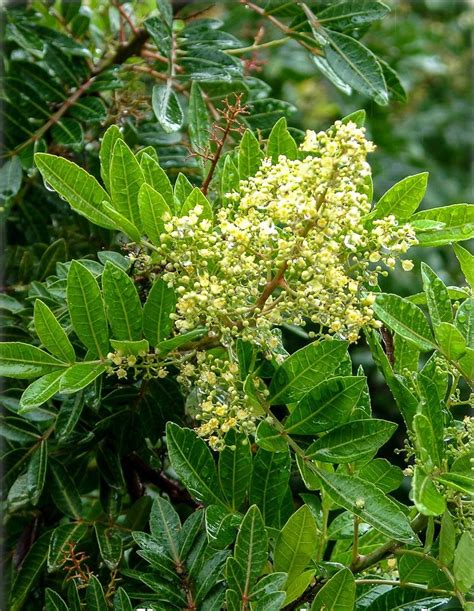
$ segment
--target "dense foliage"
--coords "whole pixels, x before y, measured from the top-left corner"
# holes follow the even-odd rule
[[[327,609],[356,610],[472,608],[472,420],[466,414],[472,399],[474,372],[474,259],[467,242],[474,237],[474,207],[461,203],[418,209],[427,189],[428,174],[422,166],[374,198],[370,156],[375,148],[365,129],[366,111],[354,109],[354,99],[370,105],[372,134],[384,133],[393,103],[406,101],[406,94],[390,62],[382,27],[390,8],[377,0],[329,2],[247,1],[228,7],[192,3],[79,1],[16,4],[4,11],[5,55],[2,94],[4,125],[0,194],[7,238],[4,291],[0,296],[3,336],[0,346],[0,373],[8,379],[2,395],[4,553],[3,580],[9,609],[86,610],[176,609],[229,610]],[[261,56],[280,62],[302,57],[319,81],[349,97],[339,105],[353,112],[312,132],[294,104],[276,97],[271,65],[262,66]],[[447,285],[424,259],[435,247],[456,262],[459,286]],[[407,123],[399,136],[407,145],[416,141]],[[389,391],[380,405],[380,378]]]

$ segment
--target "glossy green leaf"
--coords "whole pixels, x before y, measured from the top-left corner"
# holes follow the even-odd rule
[[[20,342],[0,342],[0,375],[18,379],[25,379],[37,377],[47,374],[59,369],[64,370],[67,365],[40,349],[32,345]]]
[[[391,538],[406,542],[415,542],[417,539],[406,516],[396,503],[374,485],[355,476],[350,476],[338,473],[330,473],[317,468],[317,473],[321,480],[325,489],[333,501],[361,518],[361,520],[371,525],[377,530]]]
[[[471,297],[462,302],[459,307],[456,314],[455,323],[456,326],[462,334],[465,339],[466,343],[469,348],[474,348],[474,298]]]
[[[397,334],[395,334],[393,338],[394,350],[394,363],[393,368],[396,373],[401,374],[406,370],[415,372],[418,371],[418,366],[420,354],[420,351],[416,345]]]
[[[410,176],[408,176],[393,186],[379,199],[373,212],[370,216],[376,219],[383,218],[390,215],[394,215],[396,219],[402,222],[408,220],[416,210],[420,204],[426,192],[428,178],[429,174],[426,172]]]
[[[311,607],[311,611],[320,611],[324,609],[328,611],[347,611],[354,609],[355,601],[356,586],[355,579],[351,571],[347,568],[343,568],[329,579],[319,591],[314,600]]]
[[[45,603],[46,611],[69,611],[68,607],[60,595],[56,592],[50,588],[46,588],[45,593]]]
[[[283,499],[289,479],[291,462],[289,451],[283,452],[269,452],[260,448],[257,452],[253,462],[253,469],[249,497],[249,503],[257,505],[261,511],[266,525],[274,525],[278,517],[279,508]]]
[[[441,475],[436,477],[437,481],[448,487],[461,492],[465,495],[470,497],[474,496],[474,478],[472,474],[466,475],[458,473],[445,473]]]
[[[250,483],[252,468],[252,457],[248,440],[245,435],[236,433],[232,428],[226,435],[225,439],[226,444],[219,456],[218,470],[220,483],[225,496],[233,510],[237,510],[242,504],[245,499]]]
[[[320,24],[331,29],[342,30],[351,30],[365,25],[371,23],[384,17],[390,9],[383,3],[376,0],[347,0],[328,6],[317,13],[318,20]]]
[[[340,33],[327,31],[328,43],[325,49],[326,57],[329,67],[346,83],[358,91],[373,98],[379,104],[384,105],[388,104],[388,93],[382,70],[375,55],[365,46],[351,37]]]
[[[241,521],[241,516],[230,513],[226,509],[221,506],[211,505],[206,510],[205,520],[206,534],[209,542],[214,549],[223,549],[234,543],[239,525]]]
[[[104,303],[97,281],[89,270],[77,261],[72,261],[69,269],[67,283],[67,302],[72,324],[77,335],[87,348],[97,355],[103,357],[108,353],[109,337]]]
[[[63,524],[55,528],[52,534],[48,552],[47,564],[49,572],[55,571],[63,565],[70,551],[70,546],[78,543],[88,532],[88,526],[84,523],[76,522]]]
[[[412,342],[422,351],[427,351],[434,348],[434,341],[430,327],[422,311],[415,305],[409,301],[395,294],[381,294],[377,296],[376,301],[373,307],[376,316],[391,329],[406,339]]]
[[[238,166],[239,176],[241,180],[247,179],[249,177],[254,176],[259,168],[263,155],[258,141],[254,135],[250,130],[247,130],[243,136],[239,146],[238,161]]]
[[[432,516],[437,516],[443,514],[446,509],[446,501],[443,495],[437,489],[433,483],[431,476],[425,472],[421,466],[416,465],[412,485],[412,494],[415,505],[419,512],[425,515]]]
[[[441,526],[439,536],[439,559],[441,563],[448,567],[450,566],[453,561],[456,544],[456,530],[453,518],[452,517],[448,510],[446,510],[443,515],[441,521]]]
[[[285,429],[288,433],[311,435],[325,431],[347,420],[356,406],[364,387],[364,378],[353,376],[342,377],[338,376],[321,382],[306,394],[291,413],[285,423]]]
[[[16,575],[12,585],[10,596],[8,609],[11,611],[21,611],[30,591],[40,577],[47,558],[49,543],[51,536],[51,532],[46,532],[33,544]]]
[[[88,610],[93,611],[103,611],[108,607],[107,603],[101,583],[95,575],[92,575],[88,582],[85,599],[86,606]]]
[[[419,454],[423,462],[431,467],[441,465],[443,451],[442,440],[438,436],[440,425],[437,421],[437,417],[434,413],[433,415],[418,413],[413,420],[413,427],[416,434],[416,438],[415,443]]]
[[[310,510],[307,505],[304,505],[292,515],[280,532],[275,544],[274,555],[274,570],[288,573],[288,582],[289,584],[303,572],[315,554],[318,542],[316,523]]]
[[[156,346],[166,339],[170,333],[173,326],[173,321],[169,316],[175,312],[176,302],[176,297],[173,288],[168,287],[167,283],[163,279],[158,278],[153,285],[149,293],[143,308],[143,333],[145,337],[149,342],[151,346]]]
[[[145,179],[145,183],[151,187],[161,195],[170,210],[174,210],[174,204],[173,189],[170,181],[165,171],[160,167],[159,163],[148,154],[144,153],[140,159],[140,165]],[[141,212],[142,219],[143,221],[143,216]]]
[[[208,220],[213,221],[213,213],[211,205],[208,200],[199,188],[195,187],[187,197],[183,204],[180,212],[180,216],[190,215],[191,213],[195,213],[200,221],[207,219]]]
[[[110,342],[111,345],[114,350],[119,352],[123,355],[131,355],[138,356],[142,353],[148,353],[149,349],[149,342],[145,339],[134,341],[117,340],[111,339]]]
[[[413,221],[426,220],[440,222],[444,224],[442,228],[437,228],[430,231],[425,231],[417,234],[418,241],[420,246],[435,246],[472,239],[474,236],[474,206],[467,204],[456,204],[444,207],[433,208],[416,213],[412,218]]]
[[[122,270],[110,262],[107,262],[102,275],[102,286],[107,315],[114,338],[119,340],[136,341],[141,339],[142,325],[142,307],[138,293],[134,283],[130,277]]]
[[[167,220],[171,219],[171,211],[163,196],[148,184],[143,184],[140,189],[138,197],[138,201],[143,229],[151,242],[157,246],[161,244],[161,234],[165,233],[164,225]]]
[[[101,201],[97,208],[113,222],[115,230],[120,231],[131,238],[131,240],[137,243],[141,243],[141,234],[138,228],[130,221],[111,205],[110,201]]]
[[[285,434],[280,432],[264,419],[258,426],[255,435],[255,442],[263,449],[273,452],[287,452],[288,444],[285,438]]]
[[[434,327],[443,322],[453,323],[453,316],[451,302],[447,288],[442,281],[427,264],[421,262],[421,271],[423,282],[423,287],[426,297],[431,320]]]
[[[127,593],[123,587],[119,587],[115,593],[113,602],[114,606],[113,607],[114,611],[133,611],[132,604],[129,597]]]
[[[27,388],[23,393],[20,400],[20,412],[26,412],[36,408],[42,405],[60,391],[61,385],[61,378],[68,369],[61,369],[47,374],[36,380],[31,384]]]
[[[166,133],[171,133],[179,130],[183,124],[184,118],[183,112],[178,98],[171,87],[171,83],[169,82],[165,85],[155,85],[152,94],[152,107],[159,124]]]
[[[121,139],[117,139],[114,146],[110,166],[110,188],[113,207],[121,214],[139,228],[141,227],[141,220],[138,205],[138,195],[140,188],[144,181],[143,173],[135,156],[126,143]]]
[[[65,198],[74,210],[95,224],[108,229],[115,229],[115,225],[99,208],[101,202],[109,199],[107,194],[94,177],[72,162],[64,158],[44,153],[35,153],[35,162],[43,177],[44,181],[60,195]]]
[[[43,439],[32,455],[28,465],[27,474],[27,482],[28,494],[33,505],[37,504],[42,493],[46,478],[48,451],[47,439]]]
[[[186,333],[180,334],[167,340],[160,342],[157,347],[161,353],[165,353],[178,348],[185,345],[190,344],[195,341],[203,337],[207,333],[207,329],[203,327],[199,327],[195,329]]]
[[[399,488],[403,480],[403,472],[398,466],[390,464],[390,462],[383,458],[376,458],[368,463],[360,470],[358,475],[362,479],[370,482],[384,492],[390,492]]]
[[[466,339],[463,336],[460,330],[452,324],[444,322],[435,327],[435,336],[442,353],[443,353],[449,361],[457,361],[466,353],[467,347]]]
[[[55,504],[61,512],[73,518],[79,518],[82,510],[82,502],[74,482],[63,465],[55,460],[53,464],[50,461],[48,472],[49,476],[48,483],[48,488]]]
[[[72,345],[63,328],[58,321],[47,305],[37,298],[34,307],[34,322],[36,332],[41,342],[46,349],[61,360],[67,362],[74,362],[76,357]]]
[[[345,355],[347,348],[347,343],[339,340],[326,340],[310,344],[290,355],[277,370],[270,385],[270,404],[285,403],[299,400],[309,391],[321,382],[331,376]]]
[[[121,139],[121,133],[119,127],[115,125],[111,125],[106,131],[102,139],[99,154],[101,166],[101,177],[106,188],[110,193],[110,169],[113,151],[115,144],[120,137]]]
[[[289,132],[287,126],[287,121],[283,116],[274,125],[270,134],[267,145],[267,155],[272,159],[273,163],[277,163],[280,155],[282,155],[289,159],[296,159],[298,154],[296,142]]]
[[[181,561],[179,549],[179,536],[181,529],[181,523],[178,515],[171,504],[161,497],[156,497],[151,510],[150,519],[150,527],[151,533],[154,539],[173,559],[177,564]]]
[[[180,209],[184,203],[186,199],[190,194],[194,188],[186,176],[180,171],[176,180],[174,187],[174,199],[178,205],[178,209]]]
[[[209,504],[223,505],[224,502],[221,495],[217,472],[211,452],[205,442],[197,436],[195,432],[189,429],[180,427],[174,423],[168,421],[166,429],[168,451],[172,466],[180,478],[196,499]]]
[[[454,560],[453,571],[457,586],[464,592],[466,592],[471,588],[474,583],[474,565],[472,562],[474,551],[474,540],[470,532],[466,530],[462,534],[455,551]]]
[[[311,445],[306,451],[306,455],[313,460],[336,463],[347,463],[352,462],[369,453],[374,453],[389,440],[398,426],[393,423],[378,419],[364,419],[349,422],[333,429]]]
[[[74,398],[68,402],[63,402],[56,420],[56,433],[59,443],[64,442],[73,432],[78,421],[79,421],[84,405],[84,399],[82,393],[78,393]]]
[[[122,539],[119,530],[113,527],[109,527],[96,523],[94,527],[100,555],[106,566],[111,570],[115,569],[119,564],[122,554]]]
[[[474,255],[470,253],[467,249],[458,244],[454,244],[453,246],[455,254],[459,262],[462,271],[467,281],[472,288],[474,288]]]
[[[262,516],[257,506],[252,505],[245,515],[240,526],[236,541],[234,552],[234,558],[241,567],[243,579],[241,583],[242,593],[247,596],[251,594],[253,586],[261,573],[267,560],[267,556],[268,538]]]

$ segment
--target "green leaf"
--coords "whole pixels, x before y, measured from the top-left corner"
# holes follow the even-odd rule
[[[317,13],[318,22],[322,25],[331,29],[343,30],[352,30],[356,28],[360,28],[384,17],[390,10],[385,4],[376,0],[348,0],[330,5]]]
[[[30,591],[40,576],[47,558],[49,543],[51,536],[51,531],[45,533],[32,545],[15,578],[12,586],[9,603],[9,611],[21,611]]]
[[[46,349],[61,360],[72,363],[76,358],[74,349],[64,330],[48,306],[39,299],[36,298],[34,308],[34,322],[36,332],[41,342]]]
[[[122,554],[122,539],[118,529],[113,527],[107,527],[104,525],[96,523],[94,526],[100,555],[106,566],[111,570],[115,569],[119,564]]]
[[[238,168],[240,180],[243,180],[255,175],[255,174],[259,168],[263,155],[258,141],[254,135],[250,130],[246,130],[239,145],[238,158]]]
[[[235,559],[240,566],[242,570],[243,581],[241,583],[241,588],[243,595],[248,596],[251,594],[253,586],[257,580],[262,571],[267,559],[268,538],[262,516],[257,506],[252,505],[245,515],[240,526],[236,541],[234,552]]]
[[[14,156],[5,163],[4,163],[0,169],[0,202],[4,202],[6,200],[15,196],[18,192],[21,186],[22,180],[22,167],[21,162],[18,156]]]
[[[259,448],[254,459],[250,490],[249,495],[249,503],[257,505],[261,510],[266,524],[272,526],[277,521],[280,506],[282,502],[287,486],[289,479],[291,463],[289,451],[283,452],[269,452],[261,448]]]
[[[433,516],[437,516],[443,514],[446,509],[446,501],[443,495],[437,489],[433,483],[430,475],[426,473],[420,465],[416,465],[412,485],[412,490],[413,500],[418,511],[424,515]]]
[[[335,463],[348,463],[356,460],[367,454],[375,452],[390,439],[398,425],[387,421],[376,419],[363,419],[344,424],[335,428],[315,442],[306,450],[306,456],[314,460]]]
[[[322,609],[329,611],[347,611],[354,609],[355,601],[356,586],[355,579],[351,571],[347,568],[343,568],[328,580],[326,584],[319,590],[311,606],[311,611],[319,611]]]
[[[107,602],[105,598],[104,592],[101,584],[95,575],[92,575],[88,582],[85,599],[86,607],[89,611],[103,611],[108,608]]]
[[[466,475],[458,473],[445,473],[441,475],[436,477],[436,480],[444,485],[449,487],[471,497],[474,496],[474,478],[472,474]]]
[[[318,542],[317,531],[316,524],[311,511],[307,505],[302,505],[289,519],[281,531],[275,543],[274,556],[274,570],[288,573],[288,582],[289,584],[303,572],[315,554]]]
[[[167,443],[170,460],[173,468],[185,485],[197,500],[210,504],[224,505],[221,495],[216,469],[212,455],[206,443],[192,430],[180,427],[174,423],[168,421],[166,429]]]
[[[432,333],[428,323],[422,311],[415,305],[409,301],[395,294],[379,294],[373,307],[376,316],[391,329],[406,339],[414,343],[420,350],[425,351],[431,350],[435,347]]]
[[[50,588],[46,588],[45,593],[45,603],[46,611],[69,611],[68,607],[60,595]]]
[[[428,172],[424,172],[419,174],[408,176],[393,186],[379,199],[373,212],[370,217],[376,219],[380,219],[390,215],[394,215],[396,219],[402,222],[408,220],[416,210],[420,204],[426,192],[428,177]]]
[[[102,139],[99,154],[101,167],[100,169],[103,182],[108,192],[110,193],[110,169],[113,151],[115,144],[121,137],[120,129],[115,125],[111,125],[106,131]]]
[[[453,316],[451,302],[447,288],[442,281],[428,265],[423,262],[421,264],[421,271],[423,283],[423,288],[426,295],[427,304],[433,327],[435,327],[442,322],[453,323]]]
[[[48,248],[43,253],[39,262],[36,274],[37,275],[37,279],[41,281],[54,274],[57,262],[63,261],[66,259],[67,247],[65,240],[60,238],[48,246]]]
[[[97,378],[105,372],[107,368],[105,364],[90,363],[84,362],[86,363],[78,363],[68,369],[60,379],[60,391],[63,393],[75,393],[89,385]]]
[[[316,471],[329,495],[334,502],[355,514],[363,521],[371,525],[377,530],[391,538],[406,542],[415,542],[417,539],[406,516],[396,503],[374,485],[355,476],[350,476],[338,473],[331,473],[318,469]]]
[[[185,175],[180,171],[176,180],[174,187],[174,198],[178,205],[178,208],[181,208],[184,202],[189,195],[192,191],[194,187],[193,186]]]
[[[61,385],[61,379],[66,370],[61,369],[52,372],[43,376],[31,383],[23,393],[20,400],[20,412],[22,413],[36,408],[42,405],[60,391]]]
[[[119,587],[116,592],[114,596],[114,611],[134,611],[129,597],[126,591],[121,587]]]
[[[467,345],[466,340],[458,328],[452,324],[444,322],[435,327],[435,333],[436,339],[444,356],[451,361],[456,361],[466,353]]]
[[[318,343],[314,342],[295,352],[285,360],[275,373],[270,386],[270,404],[287,403],[299,400],[309,391],[321,382],[332,375],[343,358],[347,350],[347,342],[336,340],[325,340]]]
[[[35,153],[35,162],[43,177],[44,181],[69,203],[72,209],[83,216],[96,225],[109,229],[115,229],[115,225],[100,209],[101,202],[109,199],[107,194],[94,177],[72,162],[60,157],[44,153]]]
[[[285,429],[288,433],[312,435],[328,430],[346,421],[357,404],[364,388],[365,381],[363,377],[348,376],[346,377],[335,377],[321,382],[306,394],[291,413],[285,423]]]
[[[130,277],[121,269],[108,261],[105,266],[102,276],[102,286],[107,314],[114,338],[118,340],[137,341],[141,339],[142,325],[142,307],[138,293],[134,283]]]
[[[32,345],[20,342],[0,342],[0,376],[9,377],[19,379],[25,379],[38,377],[59,369],[63,369],[68,366],[42,350]]]
[[[191,343],[196,340],[202,338],[206,334],[208,330],[203,327],[199,327],[195,329],[186,333],[181,334],[171,338],[169,340],[161,341],[157,346],[161,354],[171,351],[180,347],[187,344]]]
[[[200,88],[197,82],[192,82],[188,110],[188,120],[190,141],[193,151],[200,153],[204,153],[209,146],[210,127],[210,121],[206,105]],[[200,164],[203,171],[206,161],[200,157]]]
[[[180,212],[180,216],[190,215],[191,211],[197,214],[199,221],[205,220],[206,219],[212,221],[213,219],[213,213],[212,208],[208,200],[199,188],[195,187],[187,197],[183,204]],[[198,211],[194,210],[199,206]]]
[[[101,293],[97,281],[92,273],[78,261],[72,261],[69,269],[67,281],[67,302],[72,324],[78,337],[93,354],[103,357],[108,353],[109,339],[105,308]]]
[[[152,92],[152,107],[159,124],[166,133],[171,133],[179,130],[183,124],[184,118],[181,106],[177,96],[172,89],[170,80],[165,86],[155,85]]]
[[[174,205],[173,189],[170,181],[165,171],[160,166],[157,160],[153,159],[149,154],[145,153],[140,157],[140,165],[145,179],[145,183],[152,187],[155,191],[159,193],[166,203],[170,210],[174,210],[175,204]]]
[[[307,589],[310,585],[314,578],[315,572],[313,568],[302,573],[287,583],[285,587],[286,595],[280,603],[281,606],[285,606],[299,598]]]
[[[350,122],[355,123],[359,128],[365,126],[366,116],[366,112],[363,108],[353,112],[346,116],[341,119],[341,123],[346,124]]]
[[[414,372],[418,371],[418,367],[420,352],[418,348],[411,342],[397,334],[395,334],[393,339],[394,347],[394,369],[396,373],[403,374],[405,370],[413,371]]]
[[[407,94],[397,73],[393,70],[389,64],[378,57],[378,62],[381,67],[386,84],[389,95],[389,100],[404,103],[407,101]]]
[[[143,308],[143,333],[145,337],[150,343],[151,346],[156,346],[170,335],[173,325],[173,321],[169,316],[175,312],[176,302],[176,297],[173,288],[168,287],[166,282],[162,279],[158,278],[153,285]]]
[[[212,505],[206,509],[205,520],[206,535],[211,546],[215,549],[224,549],[235,541],[237,530],[241,521],[241,517],[235,514],[228,513],[228,510],[220,506]]]
[[[455,551],[453,571],[457,586],[464,592],[468,591],[474,583],[474,563],[471,562],[474,554],[474,540],[471,534],[466,530],[462,534]]]
[[[107,201],[103,201],[98,205],[98,209],[114,223],[114,229],[120,231],[131,238],[131,239],[137,243],[141,243],[141,234],[138,228],[134,224],[121,214]]]
[[[288,444],[285,438],[285,434],[280,432],[265,420],[260,422],[257,428],[255,436],[255,442],[262,448],[271,452],[287,452]]]
[[[73,431],[81,415],[84,405],[82,393],[76,396],[73,401],[63,402],[56,421],[56,433],[59,443],[65,441]]]
[[[126,143],[121,139],[117,139],[114,146],[110,168],[110,187],[113,206],[118,212],[130,221],[137,227],[141,228],[141,220],[138,205],[138,195],[140,188],[144,181],[143,173],[138,162],[133,153]]]
[[[150,521],[150,528],[152,536],[158,545],[162,546],[173,560],[179,564],[181,560],[179,549],[179,537],[181,529],[181,523],[178,515],[171,504],[161,497],[156,497],[151,510]]]
[[[48,453],[48,447],[47,440],[43,439],[29,461],[27,472],[27,486],[28,494],[33,505],[37,504],[42,493],[44,487],[46,476]]]
[[[54,140],[55,141],[63,146],[82,145],[84,140],[84,133],[81,124],[75,119],[66,117],[57,122],[52,128],[51,133]]]
[[[472,288],[474,288],[474,255],[464,248],[458,244],[453,244],[453,248],[456,256],[460,264],[463,273],[467,281]]]
[[[441,525],[439,537],[439,559],[442,564],[449,567],[453,561],[456,544],[456,531],[453,519],[448,510],[446,510],[441,520]]]
[[[467,204],[456,204],[449,206],[429,209],[417,213],[412,217],[412,221],[426,220],[444,223],[444,227],[422,232],[417,234],[418,242],[420,246],[430,247],[472,239],[474,236],[474,206]]]
[[[82,502],[73,480],[65,468],[61,463],[54,461],[54,463],[50,462],[48,472],[50,476],[48,487],[55,504],[60,511],[69,516],[76,519],[80,518],[82,510]]]
[[[296,159],[298,154],[296,142],[287,129],[287,122],[285,117],[281,117],[274,125],[270,134],[267,145],[267,155],[272,159],[273,163],[277,163],[280,155],[282,155],[289,159]]]
[[[138,202],[143,229],[146,234],[152,243],[157,246],[161,244],[161,234],[165,233],[164,223],[171,219],[172,213],[164,198],[152,187],[148,184],[143,184],[139,191]]]
[[[373,98],[379,104],[384,105],[388,104],[388,93],[382,70],[375,55],[364,45],[347,35],[331,31],[326,31],[328,44],[325,48],[326,57],[329,67],[346,83],[358,91]]]
[[[219,455],[218,471],[220,483],[225,496],[233,510],[238,510],[242,504],[246,497],[250,482],[252,470],[252,457],[248,440],[245,435],[236,433],[233,428],[226,434],[225,441],[225,447]]]
[[[37,442],[40,438],[39,433],[35,427],[23,419],[11,416],[13,417],[3,417],[0,421],[0,435],[6,439],[23,444],[31,444]]]
[[[149,342],[145,339],[140,340],[136,341],[122,341],[111,339],[110,342],[111,346],[117,351],[126,356],[130,355],[139,356],[141,352],[147,353],[149,350]]]
[[[387,460],[382,458],[378,458],[366,464],[359,472],[359,477],[362,479],[370,482],[384,492],[390,492],[399,488],[403,480],[403,471],[398,467],[392,464]]]
[[[456,314],[455,325],[463,335],[469,348],[474,348],[474,298],[468,298],[460,305]]]

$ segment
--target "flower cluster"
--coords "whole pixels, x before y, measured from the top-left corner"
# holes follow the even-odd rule
[[[378,276],[396,265],[396,261],[417,241],[410,224],[399,224],[393,215],[373,220],[370,215],[370,168],[365,156],[375,148],[365,137],[364,129],[352,123],[337,122],[328,132],[307,132],[296,160],[281,156],[276,163],[266,158],[254,176],[240,183],[239,191],[226,195],[225,202],[212,219],[207,218],[199,205],[183,216],[173,216],[166,224],[159,251],[166,281],[175,288],[178,297],[175,318],[176,328],[183,332],[204,324],[226,346],[231,346],[238,336],[249,341],[268,354],[273,352],[275,339],[271,328],[286,323],[303,326],[309,322],[319,325],[320,333],[335,334],[352,342],[357,340],[362,326],[378,326],[372,307],[376,297],[368,288],[377,284]],[[202,402],[202,434],[213,436],[218,428],[222,433],[223,420],[214,415],[220,401],[218,389],[210,399]],[[236,399],[232,397],[228,421],[234,426],[234,406]],[[199,368],[205,377],[209,375],[202,361]],[[411,261],[402,261],[403,269],[410,269]]]
[[[126,379],[131,371],[132,378],[137,378],[140,374],[145,380],[156,378],[163,378],[168,375],[168,371],[163,365],[163,359],[156,354],[144,351],[140,351],[138,355],[132,354],[124,354],[120,351],[115,351],[107,354],[110,364],[107,369],[107,375],[116,375],[118,379]]]

